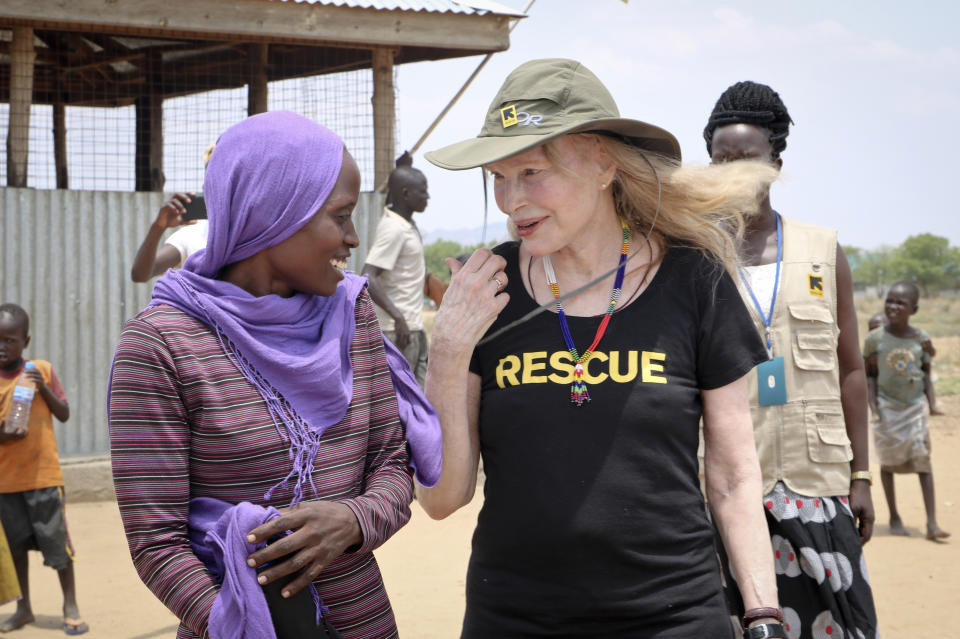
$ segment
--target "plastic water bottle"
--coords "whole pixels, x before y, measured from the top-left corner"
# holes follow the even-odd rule
[[[26,432],[32,403],[36,392],[36,383],[25,373],[35,367],[35,363],[27,361],[24,370],[19,377],[15,386],[10,410],[8,414],[4,428],[5,432],[10,433]]]

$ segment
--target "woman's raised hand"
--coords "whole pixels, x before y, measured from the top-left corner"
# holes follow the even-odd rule
[[[299,572],[298,576],[283,588],[283,597],[292,596],[315,580],[327,566],[352,546],[360,545],[363,540],[359,523],[353,511],[344,504],[327,501],[300,502],[294,507],[280,510],[282,515],[250,531],[248,539],[252,544],[262,542],[288,531],[292,532],[250,555],[247,562],[252,568],[294,553],[289,559],[271,566],[257,576],[261,584],[269,583],[285,575]]]
[[[432,347],[437,353],[446,348],[449,352],[471,353],[474,347],[508,302],[509,296],[503,292],[508,282],[504,269],[507,261],[486,248],[480,248],[462,265],[454,258],[445,259],[452,272],[450,285],[445,293],[440,307],[435,318],[431,339]]]

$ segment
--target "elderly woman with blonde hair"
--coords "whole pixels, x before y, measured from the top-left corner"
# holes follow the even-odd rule
[[[732,636],[711,533],[698,480],[698,428],[702,416],[705,428],[707,492],[747,607],[745,637],[782,637],[772,559],[760,504],[760,474],[752,437],[745,376],[766,355],[730,275],[736,269],[735,236],[744,227],[739,211],[751,207],[776,171],[759,165],[682,169],[676,138],[659,127],[622,117],[601,81],[576,61],[555,59],[528,62],[511,73],[491,105],[480,136],[427,154],[431,163],[454,170],[482,167],[492,174],[497,204],[515,227],[519,240],[477,252],[462,266],[451,259],[452,280],[435,320],[426,391],[443,423],[443,474],[435,488],[416,487],[420,502],[431,516],[442,519],[472,499],[481,457],[487,479],[468,572],[463,637],[629,637]]]

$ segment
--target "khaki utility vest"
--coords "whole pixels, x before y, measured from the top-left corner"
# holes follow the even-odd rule
[[[762,470],[764,495],[772,490],[776,481],[782,481],[795,492],[809,496],[840,496],[849,494],[851,450],[841,407],[837,349],[839,334],[837,318],[836,271],[837,231],[781,217],[783,233],[781,275],[770,330],[773,355],[784,357],[787,404],[772,406],[758,406],[757,370],[749,372],[750,402],[756,443]],[[761,336],[765,335],[764,324],[742,280],[740,292]],[[767,312],[770,301],[761,301]]]

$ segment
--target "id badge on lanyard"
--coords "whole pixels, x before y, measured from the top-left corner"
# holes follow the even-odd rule
[[[782,405],[787,402],[785,379],[785,365],[783,356],[778,356],[760,364],[756,368],[758,384],[758,402],[760,406]]]
[[[741,269],[741,278],[764,324],[765,343],[770,359],[756,366],[758,389],[758,402],[760,406],[782,405],[787,402],[785,378],[785,362],[782,356],[773,357],[770,329],[779,286],[782,255],[782,223],[779,214],[775,213],[777,226],[777,263],[773,292],[769,312],[765,314],[752,288],[748,279]]]

